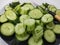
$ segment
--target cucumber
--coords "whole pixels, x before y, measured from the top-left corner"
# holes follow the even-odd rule
[[[7,10],[5,13],[5,14],[8,19],[13,21],[16,20],[17,17],[15,13],[11,10]]]
[[[33,19],[28,19],[24,21],[25,26],[26,25],[28,33],[29,32],[30,32],[34,30],[35,26],[35,20]]]
[[[3,25],[2,23],[1,29],[1,33],[5,36],[10,36],[14,34],[14,25],[11,23],[4,23]]]
[[[46,30],[44,33],[44,38],[45,38],[47,42],[51,43],[55,42],[56,38],[56,37],[53,31],[49,30]]]
[[[35,42],[32,36],[28,41],[28,45],[43,45],[43,40],[41,39],[40,38],[38,42]]]
[[[0,21],[2,23],[9,21],[8,20],[5,14],[3,14],[2,16],[1,14]]]
[[[15,33],[19,35],[24,33],[25,31],[25,27],[23,23],[18,23],[15,27]]]
[[[53,30],[56,34],[60,34],[60,25],[56,24]]]
[[[19,22],[24,22],[25,20],[31,18],[27,15],[21,15],[19,19],[21,21]]]
[[[30,4],[25,4],[25,5],[21,7],[20,15],[21,13],[23,15],[28,13],[28,11],[34,9],[34,7]]]
[[[56,8],[54,5],[49,5],[48,8],[49,11],[56,12],[57,9]]]
[[[34,9],[29,12],[29,16],[32,18],[37,19],[41,18],[43,15],[43,13],[38,9]]]
[[[53,16],[50,14],[46,14],[42,17],[41,21],[44,23],[48,23],[53,21]]]
[[[57,9],[56,11],[56,15],[60,15],[60,9]]]
[[[39,25],[35,28],[33,35],[33,37],[36,42],[41,38],[42,38],[43,34],[43,27]]]
[[[6,5],[5,8],[5,10],[12,10],[12,8],[8,5]]]
[[[18,35],[16,33],[15,37],[16,35],[17,40],[22,41],[24,41],[28,39],[29,37],[29,35],[28,34]]]
[[[46,24],[46,28],[49,29],[53,29],[55,25],[53,22],[49,22],[51,23]]]
[[[16,6],[13,10],[17,15],[18,12],[18,15],[21,9],[21,5],[20,4]]]

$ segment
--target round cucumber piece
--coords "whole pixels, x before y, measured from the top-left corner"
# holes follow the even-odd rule
[[[56,8],[54,5],[49,5],[48,7],[49,11],[56,12],[57,9]]]
[[[42,38],[43,34],[43,27],[39,25],[35,28],[33,35],[33,37],[36,42],[41,38]]]
[[[5,10],[12,10],[12,8],[8,5],[6,5],[5,8]]]
[[[60,34],[60,25],[56,24],[53,30],[56,34]]]
[[[26,25],[28,33],[30,31],[33,31],[35,27],[35,20],[33,19],[28,19],[24,21],[25,26]]]
[[[48,23],[53,21],[53,16],[51,14],[47,14],[43,16],[41,20],[43,23]]]
[[[29,10],[31,10],[35,8],[30,4],[26,4],[22,6],[21,9],[20,14],[27,14]]]
[[[46,24],[46,28],[49,29],[53,29],[55,25],[53,22],[49,22],[51,23]]]
[[[34,9],[29,12],[29,16],[32,18],[37,19],[41,18],[43,15],[43,13],[38,9]]]
[[[27,15],[21,15],[19,19],[21,21],[19,22],[24,22],[25,20],[31,18]]]
[[[56,11],[56,15],[60,15],[60,9],[57,9]]]
[[[56,37],[53,31],[49,30],[46,30],[44,33],[44,38],[45,38],[47,42],[52,43],[56,40]]]
[[[26,34],[21,35],[17,35],[16,33],[16,36],[17,40],[22,41],[24,41],[28,39],[29,37],[29,35],[28,34],[24,35]]]
[[[31,4],[24,4],[26,5],[22,5],[24,6],[22,7],[29,8],[29,10],[35,9],[33,8],[35,7]]]
[[[2,23],[1,29],[1,33],[6,36],[10,36],[14,34],[14,25],[11,23],[4,23],[3,25]]]
[[[16,20],[17,17],[15,13],[11,10],[7,10],[5,13],[6,17],[10,20]]]
[[[8,20],[5,14],[3,14],[2,16],[1,14],[0,21],[2,23],[9,21]]]
[[[28,41],[28,45],[43,45],[43,40],[41,39],[40,38],[38,42],[35,42],[32,36]]]
[[[20,34],[19,35],[24,33],[25,31],[25,27],[23,23],[19,23],[15,26],[15,30],[16,34]]]

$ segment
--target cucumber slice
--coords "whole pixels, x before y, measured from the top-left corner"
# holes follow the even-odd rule
[[[49,30],[46,30],[44,33],[44,38],[45,38],[47,42],[52,43],[56,40],[56,37],[53,31]]]
[[[28,11],[34,9],[34,7],[30,4],[25,4],[25,5],[21,7],[20,15],[21,13],[23,15],[28,13]]]
[[[3,14],[2,16],[1,14],[0,21],[2,23],[9,21],[8,20],[5,14]]]
[[[48,29],[53,29],[55,25],[53,22],[51,22],[47,24],[46,27]]]
[[[36,42],[41,38],[42,38],[43,34],[43,27],[39,25],[35,28],[33,35],[33,37]]]
[[[21,21],[19,22],[24,22],[25,20],[31,18],[27,15],[21,15],[19,19]]]
[[[60,15],[60,9],[57,9],[56,11],[56,15]]]
[[[54,5],[49,5],[48,7],[49,11],[56,12],[57,9],[56,8]]]
[[[14,25],[11,23],[4,23],[1,27],[1,33],[6,36],[10,36],[14,34]]]
[[[29,16],[32,18],[37,19],[41,18],[43,16],[42,12],[38,9],[34,9],[29,12]]]
[[[19,14],[21,9],[21,5],[20,4],[16,6],[13,10],[16,14],[18,13]]]
[[[17,17],[15,13],[11,10],[7,10],[5,13],[6,17],[10,20],[16,20]]]
[[[33,37],[31,37],[28,42],[28,45],[43,45],[43,40],[41,39],[37,42],[34,41]]]
[[[18,35],[16,33],[16,36],[17,40],[22,41],[24,41],[28,39],[29,37],[29,35],[28,34]]]
[[[56,34],[60,34],[60,25],[56,24],[53,30]]]
[[[5,10],[12,10],[12,8],[8,5],[6,5],[5,8]]]
[[[24,21],[25,26],[26,24],[27,30],[28,32],[33,31],[35,27],[35,20],[33,19],[28,19]]]
[[[53,21],[53,16],[51,14],[47,14],[43,16],[41,20],[43,23],[48,23]]]
[[[20,23],[15,26],[15,30],[16,34],[20,34],[19,35],[24,33],[25,31],[25,27],[23,23]]]

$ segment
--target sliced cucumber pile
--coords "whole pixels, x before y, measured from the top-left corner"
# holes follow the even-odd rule
[[[51,43],[55,42],[56,38],[56,37],[55,33],[60,35],[60,24],[56,24],[54,23],[55,19],[54,15],[55,16],[56,15],[60,15],[60,9],[57,9],[54,5],[46,4],[48,3],[43,3],[42,5],[34,7],[31,3],[27,3],[21,4],[18,2],[14,2],[10,3],[10,4],[5,6],[5,12],[4,13],[0,15],[0,31],[2,35],[7,36],[5,37],[12,36],[14,33],[16,38],[16,39],[20,41],[24,41],[28,40],[28,45],[43,45],[43,41],[44,43],[43,38],[44,36],[44,38],[47,42]]]

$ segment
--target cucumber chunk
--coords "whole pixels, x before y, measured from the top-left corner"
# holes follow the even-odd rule
[[[30,4],[25,4],[25,5],[21,7],[20,15],[21,13],[23,15],[28,13],[28,11],[34,9],[34,7]]]
[[[5,10],[12,10],[12,8],[8,5],[6,5],[5,8]]]
[[[43,40],[41,39],[40,38],[38,42],[35,42],[32,36],[28,41],[28,45],[43,45]]]
[[[27,15],[21,15],[19,19],[21,21],[19,22],[24,22],[25,20],[31,18]]]
[[[14,34],[14,25],[11,23],[4,23],[1,27],[1,33],[5,36],[10,36]]]
[[[29,37],[29,35],[28,34],[18,35],[16,33],[16,36],[17,40],[22,41],[24,41],[28,39]]]
[[[25,27],[23,23],[19,23],[15,26],[15,30],[16,34],[20,34],[19,35],[24,33],[25,31]]]
[[[56,12],[57,9],[56,8],[54,5],[49,5],[48,7],[49,11]]]
[[[24,21],[25,26],[26,24],[27,30],[28,32],[33,31],[35,27],[35,20],[33,19],[28,19]]]
[[[43,27],[39,25],[35,28],[33,35],[33,37],[36,42],[41,38],[42,38],[43,34]]]
[[[56,37],[53,31],[49,30],[46,30],[44,33],[44,38],[45,38],[47,42],[52,43],[56,40]]]
[[[60,34],[60,25],[56,24],[53,30],[56,34]]]
[[[51,14],[47,14],[43,16],[41,20],[43,23],[48,23],[53,21],[53,16]]]
[[[2,16],[1,14],[0,21],[2,23],[9,21],[8,20],[5,14],[3,14]]]
[[[55,25],[53,22],[49,22],[51,23],[46,24],[46,28],[49,29],[53,29]]]
[[[16,14],[19,14],[21,10],[21,5],[20,4],[16,6],[13,10]]]
[[[5,13],[6,17],[10,20],[16,20],[17,17],[15,13],[11,10],[7,10]]]
[[[60,15],[60,9],[57,9],[56,11],[56,15]]]
[[[29,12],[29,16],[32,18],[37,19],[41,18],[43,16],[42,12],[38,9],[34,9]]]

